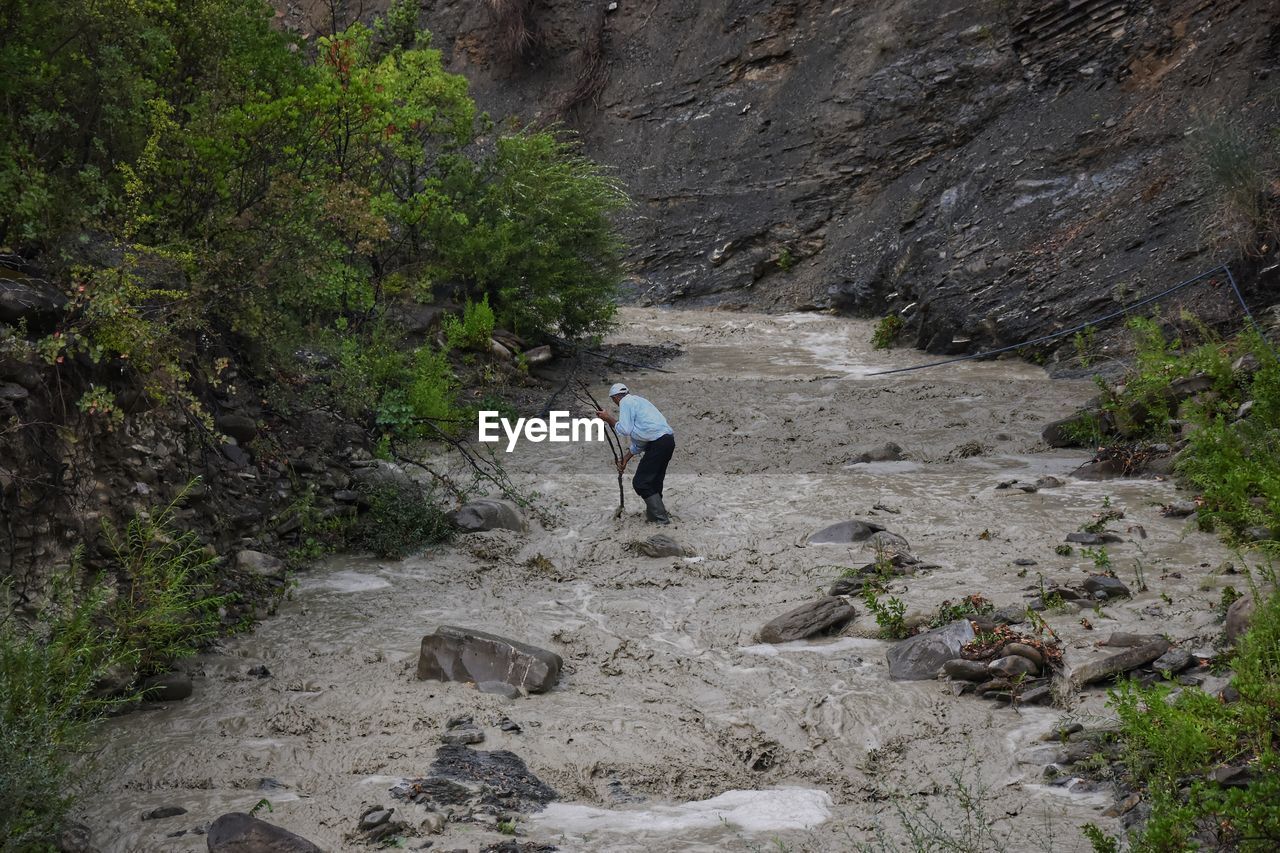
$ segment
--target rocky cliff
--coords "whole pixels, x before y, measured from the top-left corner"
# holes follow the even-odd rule
[[[1206,226],[1211,216],[1193,142],[1199,131],[1214,122],[1247,136],[1268,134],[1279,123],[1280,7],[1269,0],[878,0],[842,3],[819,0],[619,0],[494,0],[424,3],[422,17],[453,70],[468,76],[478,101],[494,115],[534,122],[561,121],[580,133],[591,155],[615,167],[636,201],[625,227],[634,246],[634,296],[657,302],[770,308],[833,308],[862,313],[902,312],[917,345],[941,352],[1014,342],[1095,316],[1233,257],[1219,250]],[[1265,302],[1278,281],[1270,262],[1241,265],[1250,296]],[[287,27],[322,30],[330,14],[291,3],[279,13]],[[1229,313],[1225,294],[1209,293],[1196,308]]]

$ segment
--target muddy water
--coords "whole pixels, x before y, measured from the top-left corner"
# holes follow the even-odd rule
[[[1110,630],[1158,631],[1208,647],[1223,555],[1212,539],[1159,515],[1157,504],[1174,497],[1171,485],[1147,481],[1083,482],[1068,477],[1082,457],[1037,447],[1039,428],[1091,394],[1087,383],[1050,382],[1038,368],[1010,360],[884,377],[868,373],[927,360],[916,352],[871,352],[869,324],[813,315],[775,317],[627,309],[618,340],[683,345],[670,373],[595,374],[602,400],[606,381],[623,380],[666,412],[678,436],[665,492],[676,521],[667,532],[696,551],[695,558],[650,559],[629,553],[626,543],[651,533],[631,492],[625,517],[615,520],[616,483],[603,445],[522,444],[507,460],[514,478],[541,493],[557,523],[520,535],[502,531],[463,538],[453,546],[398,563],[340,557],[307,573],[281,616],[194,663],[195,698],[112,721],[100,737],[99,779],[84,816],[106,850],[204,850],[200,835],[166,836],[269,799],[270,818],[332,850],[354,849],[348,836],[364,806],[388,802],[391,784],[428,769],[446,718],[469,713],[486,728],[485,748],[511,748],[561,794],[561,802],[520,823],[523,835],[571,850],[646,851],[763,849],[838,850],[902,833],[897,809],[926,811],[948,825],[953,775],[983,789],[986,814],[1014,850],[1086,850],[1077,827],[1100,818],[1108,798],[1046,786],[1026,751],[1063,715],[1105,716],[1101,696],[1073,697],[1069,708],[1008,710],[972,697],[954,698],[943,682],[891,683],[873,620],[864,613],[841,637],[774,647],[755,643],[760,625],[822,591],[845,568],[871,560],[860,546],[804,545],[808,532],[851,516],[876,520],[910,540],[912,551],[941,568],[894,587],[913,612],[931,612],[942,600],[980,591],[999,605],[1023,602],[1039,573],[1066,580],[1084,571],[1085,561],[1052,550],[1108,497],[1127,517],[1115,527],[1127,541],[1110,548],[1118,574],[1131,582],[1138,561],[1152,590],[1097,614],[1049,616],[1076,661]],[[419,638],[440,623],[477,627],[554,649],[566,659],[565,677],[551,694],[511,701],[458,685],[413,680]],[[909,461],[849,466],[855,447],[889,440],[902,444]],[[503,836],[467,825],[452,825],[435,849],[478,848]],[[1032,494],[994,488],[1003,479],[1033,480],[1045,473],[1064,478],[1064,486]],[[138,815],[161,804],[186,807],[181,817],[143,823]],[[495,724],[508,715],[524,732],[506,735]],[[271,669],[270,679],[246,674],[259,663]]]

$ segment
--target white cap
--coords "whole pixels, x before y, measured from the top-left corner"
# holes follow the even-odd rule
[[[625,394],[629,393],[626,385],[622,383],[615,383],[611,388],[608,395],[611,397],[621,394]]]

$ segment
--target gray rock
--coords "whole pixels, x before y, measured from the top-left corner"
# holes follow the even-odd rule
[[[451,728],[442,734],[441,742],[445,744],[460,745],[470,745],[482,743],[486,735],[479,728],[473,725],[464,725]]]
[[[509,699],[518,699],[523,695],[519,688],[505,682],[489,680],[487,681],[481,681],[476,684],[476,688],[479,692],[494,695],[499,695]]]
[[[467,503],[450,515],[450,521],[457,527],[466,532],[478,532],[496,529],[504,529],[522,532],[527,531],[527,524],[521,511],[517,506],[507,501],[487,498],[481,498]]]
[[[1135,634],[1124,632],[1112,632],[1104,645],[1114,648],[1128,648],[1146,645],[1162,639],[1160,635],[1152,634]]]
[[[1197,507],[1194,502],[1184,501],[1182,502],[1175,502],[1162,507],[1162,514],[1167,517],[1176,518],[1183,518],[1188,517],[1196,513]]]
[[[640,554],[653,558],[692,556],[692,550],[681,545],[671,537],[664,534],[657,534],[645,540],[636,541],[631,543],[630,548]]]
[[[921,680],[934,678],[947,661],[960,657],[961,648],[975,637],[970,621],[962,619],[920,635],[903,640],[892,646],[887,653],[891,680]]]
[[[1087,662],[1073,669],[1071,677],[1074,682],[1081,686],[1098,682],[1150,663],[1164,654],[1170,647],[1168,641],[1161,638],[1139,646],[1128,648],[1124,651],[1099,659]]]
[[[142,821],[163,819],[182,815],[188,813],[185,808],[177,806],[162,806],[145,813],[141,817]]]
[[[391,819],[394,809],[388,809],[380,807],[376,807],[365,812],[360,819],[358,826],[361,831],[367,831],[375,828],[387,822]]]
[[[1006,655],[1015,655],[1023,657],[1029,660],[1038,667],[1043,665],[1044,661],[1041,653],[1033,647],[1022,643],[1008,643],[1000,650]]]
[[[475,683],[500,682],[534,693],[544,692],[556,684],[563,664],[559,656],[547,650],[484,632],[452,626],[441,626],[423,638],[417,670],[417,679]]]
[[[903,453],[901,447],[892,441],[879,445],[872,445],[857,449],[849,460],[850,464],[863,464],[873,462],[896,461],[903,459]]]
[[[1167,395],[1170,401],[1176,403],[1212,389],[1214,383],[1212,378],[1206,374],[1198,374],[1194,376],[1180,378],[1170,383],[1167,390]]]
[[[883,529],[872,534],[867,541],[878,551],[882,551],[893,554],[903,554],[909,552],[909,544],[904,537]]]
[[[770,621],[759,632],[760,641],[766,643],[779,643],[802,639],[820,634],[830,633],[840,629],[858,615],[852,605],[840,597],[829,596],[800,606]]]
[[[828,592],[829,596],[843,596],[856,595],[860,593],[866,584],[867,577],[862,575],[853,575],[851,576],[843,576],[834,581]]]
[[[1176,674],[1189,666],[1192,661],[1192,656],[1189,651],[1179,648],[1173,648],[1158,658],[1151,665],[1156,672]]]
[[[5,382],[0,384],[0,402],[19,402],[29,397],[29,392],[26,388],[18,384]]]
[[[882,525],[858,520],[850,520],[833,524],[818,531],[809,537],[808,542],[812,544],[849,544],[866,541],[874,534],[885,529]]]
[[[536,365],[548,362],[552,359],[553,354],[550,345],[542,345],[525,351],[523,354],[528,365]]]
[[[304,838],[244,813],[230,813],[220,817],[210,826],[206,840],[208,853],[321,853],[320,848]]]
[[[1033,685],[1019,694],[1018,699],[1019,704],[1027,705],[1038,704],[1052,700],[1052,686],[1048,683]]]
[[[1026,619],[1026,610],[1025,606],[1009,605],[997,609],[991,614],[991,618],[998,624],[1022,624]]]
[[[219,416],[215,421],[215,425],[219,431],[235,439],[242,444],[249,442],[256,437],[258,430],[257,423],[253,418],[239,414],[230,413]]]
[[[1256,768],[1246,764],[1240,765],[1225,765],[1214,769],[1205,778],[1223,787],[1236,788],[1247,787],[1257,779]]]
[[[1095,574],[1087,577],[1083,583],[1083,588],[1097,597],[1100,593],[1108,599],[1114,598],[1129,597],[1131,593],[1126,585],[1118,579],[1107,575]]]
[[[1224,631],[1227,642],[1234,644],[1247,631],[1252,619],[1255,608],[1254,600],[1252,594],[1247,594],[1232,603],[1227,611]]]
[[[1267,527],[1260,525],[1256,525],[1245,528],[1242,532],[1242,536],[1246,541],[1257,542],[1268,541],[1274,538],[1274,531]]]
[[[191,678],[186,672],[174,671],[153,676],[143,679],[139,686],[139,690],[142,697],[145,701],[160,702],[180,701],[190,697],[193,692],[193,686]]]
[[[236,568],[241,571],[263,577],[279,577],[285,573],[286,565],[282,560],[267,553],[246,549],[237,552],[235,558]]]
[[[1014,678],[1020,675],[1035,675],[1039,673],[1039,666],[1029,659],[1020,655],[1010,655],[992,660],[988,665],[988,670],[991,674],[1010,678]]]
[[[34,280],[20,281],[7,278],[0,278],[0,322],[15,323],[21,320],[47,319],[61,311],[67,304],[66,297],[52,287]]]
[[[355,483],[367,490],[375,490],[387,488],[405,491],[420,488],[415,480],[398,465],[384,460],[373,460],[372,463],[356,468],[352,472],[352,478]]]
[[[990,678],[986,664],[980,661],[975,661],[962,658],[955,658],[944,663],[943,670],[951,678],[960,680],[976,682],[984,682]]]
[[[1065,539],[1066,542],[1090,546],[1095,546],[1122,541],[1121,538],[1114,534],[1104,533],[1096,533],[1077,531],[1068,534]]]

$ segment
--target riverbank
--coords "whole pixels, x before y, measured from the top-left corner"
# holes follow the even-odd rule
[[[676,522],[667,532],[694,555],[654,559],[632,553],[628,544],[651,535],[634,494],[619,521],[608,455],[599,445],[527,444],[503,459],[513,479],[540,493],[556,524],[463,536],[453,545],[399,562],[337,557],[302,575],[294,599],[255,632],[188,662],[198,687],[193,699],[112,720],[101,732],[93,759],[101,771],[81,814],[102,849],[204,850],[200,829],[219,815],[269,801],[269,819],[329,849],[351,849],[361,814],[372,805],[396,805],[417,838],[430,838],[438,849],[478,849],[507,837],[482,821],[454,819],[439,836],[425,834],[415,807],[393,802],[389,789],[428,770],[450,717],[471,716],[485,734],[479,749],[511,749],[560,796],[558,803],[511,826],[521,838],[573,850],[711,850],[764,848],[778,840],[790,849],[833,850],[874,842],[877,828],[901,838],[893,804],[942,815],[956,802],[952,771],[985,790],[982,806],[1009,850],[1089,849],[1078,827],[1091,822],[1115,830],[1108,793],[1046,784],[1038,738],[1067,717],[1082,720],[1107,716],[1101,689],[1074,696],[1070,708],[1020,708],[953,694],[948,683],[888,681],[884,641],[866,607],[838,637],[772,646],[757,642],[756,631],[774,617],[821,594],[845,570],[875,558],[863,545],[808,545],[807,535],[841,519],[867,518],[906,538],[912,553],[939,568],[891,584],[912,615],[932,614],[943,601],[980,593],[998,606],[1027,604],[1045,580],[1078,581],[1094,562],[1055,550],[1107,502],[1125,513],[1109,551],[1116,575],[1128,579],[1138,565],[1148,588],[1098,610],[1046,612],[1070,663],[1099,655],[1095,644],[1112,632],[1165,633],[1188,649],[1210,648],[1220,631],[1214,609],[1229,578],[1217,574],[1228,554],[1215,539],[1159,512],[1178,495],[1168,481],[1088,481],[1069,476],[1086,455],[1043,449],[1040,427],[1075,410],[1093,391],[1086,381],[1049,381],[1041,369],[1015,361],[984,362],[884,379],[870,372],[927,360],[923,353],[871,351],[871,324],[817,315],[773,316],[624,309],[615,341],[682,347],[668,374],[592,372],[595,384],[621,380],[662,407],[678,433],[666,494]],[[414,680],[418,641],[440,623],[483,629],[552,649],[567,662],[561,685],[548,694],[511,701],[469,687]],[[903,447],[903,460],[855,464],[860,449],[891,441]],[[1063,483],[1029,492],[997,486],[1045,476]],[[141,814],[170,804],[187,810],[177,817],[142,822]]]

